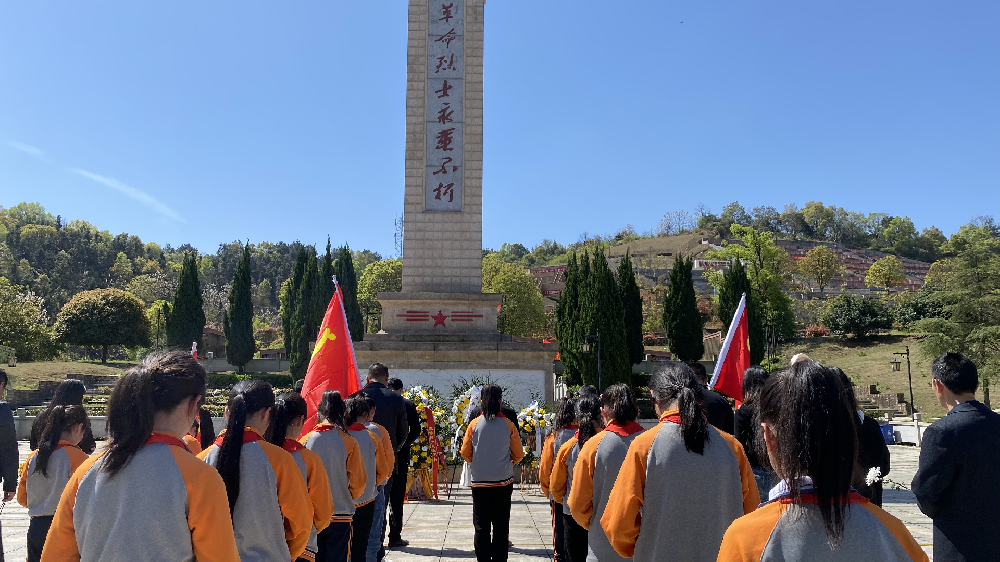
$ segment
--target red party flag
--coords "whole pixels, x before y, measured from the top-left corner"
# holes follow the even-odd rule
[[[302,395],[307,404],[307,417],[303,430],[303,435],[312,430],[316,423],[317,408],[326,390],[338,390],[344,398],[362,389],[359,372],[343,304],[343,295],[338,283],[334,280],[336,290],[323,319],[303,384]]]
[[[719,391],[725,395],[735,399],[738,407],[743,398],[742,391],[742,386],[745,370],[751,366],[749,343],[748,322],[746,310],[746,294],[744,293],[735,313],[726,339],[721,349],[709,387]]]

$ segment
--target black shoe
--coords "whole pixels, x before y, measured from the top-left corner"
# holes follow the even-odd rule
[[[389,548],[400,548],[408,546],[409,542],[404,539],[401,538],[397,539],[390,539],[388,544]]]

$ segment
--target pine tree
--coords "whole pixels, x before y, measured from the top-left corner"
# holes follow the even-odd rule
[[[580,276],[575,252],[570,255],[564,279],[565,283],[564,288],[558,299],[555,314],[555,328],[559,352],[559,356],[564,368],[564,373],[570,382],[579,384],[579,370],[577,360],[580,342],[575,336],[575,329],[579,313]]]
[[[723,323],[726,334],[743,294],[746,294],[746,310],[748,322],[749,338],[751,360],[752,364],[759,364],[764,358],[766,347],[763,318],[759,312],[758,300],[755,294],[742,262],[738,259],[733,259],[730,263],[728,270],[724,275],[722,284],[719,288],[719,316]]]
[[[345,246],[340,249],[334,267],[334,273],[337,277],[343,296],[345,312],[352,341],[362,341],[364,334],[364,323],[357,297],[358,287],[356,274],[353,263],[352,253],[349,247]]]
[[[193,341],[201,346],[203,330],[206,323],[198,274],[197,259],[193,253],[187,253],[184,258],[172,307],[165,323],[167,346],[182,349],[189,349]]]
[[[629,364],[633,365],[643,361],[645,352],[642,329],[643,322],[642,299],[628,251],[619,263],[617,281],[624,314],[625,335]]]
[[[239,373],[244,373],[244,367],[253,357],[256,350],[253,332],[253,303],[250,256],[249,244],[243,248],[243,254],[235,272],[229,298],[229,305],[224,317],[223,325],[226,338],[226,349],[227,361],[238,368]]]
[[[311,358],[311,349],[315,342],[322,319],[324,309],[321,299],[322,288],[319,277],[318,261],[314,253],[308,257],[295,302],[296,306],[291,320],[292,344],[289,355],[289,367],[294,379],[304,378]]]
[[[286,355],[290,362],[294,351],[294,336],[292,322],[296,308],[296,303],[299,291],[308,261],[308,252],[304,246],[298,251],[292,277],[283,282],[279,293],[280,313]]]
[[[697,300],[692,277],[693,259],[678,255],[671,270],[667,295],[664,299],[664,326],[671,354],[681,361],[699,361],[704,354],[703,331],[703,321],[697,307]]]
[[[581,298],[579,331],[581,342],[588,336],[599,335],[599,340],[592,343],[591,352],[586,354],[582,372],[583,383],[598,385],[600,390],[619,382],[628,384],[631,380],[631,370],[626,342],[623,307],[617,283],[611,270],[608,266],[602,249],[598,248],[594,253],[593,263],[583,289]],[[600,347],[600,371],[598,371],[597,348]]]
[[[335,286],[333,280],[335,274],[334,259],[331,248],[330,239],[328,235],[328,239],[321,269],[320,280],[323,288],[322,293],[322,300],[328,305],[335,292]]]

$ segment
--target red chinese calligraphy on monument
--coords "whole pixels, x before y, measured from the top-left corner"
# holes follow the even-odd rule
[[[446,197],[448,202],[454,202],[454,183],[445,184],[442,182],[440,182],[438,187],[433,190],[435,194],[435,199],[442,200]]]
[[[442,17],[438,20],[447,23],[453,18],[452,11],[454,7],[454,3],[450,3],[446,5],[442,3]]]
[[[454,158],[448,157],[444,157],[442,161],[441,167],[433,172],[433,175],[444,174],[448,175],[448,165],[452,163]],[[457,172],[458,166],[451,165],[452,172]]]
[[[438,111],[438,115],[437,119],[438,123],[442,124],[446,124],[454,121],[453,119],[454,111],[451,107],[451,104],[448,102],[444,102],[442,108]]]
[[[446,78],[443,82],[442,88],[433,92],[440,95],[436,96],[439,98],[450,97],[449,91],[455,87],[453,85],[449,85]]]
[[[451,54],[450,56],[443,56],[437,57],[437,64],[435,70],[435,75],[443,70],[450,71],[456,70],[455,61],[455,55]]]
[[[444,129],[438,132],[436,139],[437,143],[434,149],[445,151],[454,151],[454,148],[451,146],[454,141],[454,133],[455,129],[453,126],[452,128]]]
[[[446,48],[450,48],[450,43],[456,39],[457,35],[454,28],[435,40],[435,42],[440,42],[444,43]]]

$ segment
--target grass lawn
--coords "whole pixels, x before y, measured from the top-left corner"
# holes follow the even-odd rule
[[[48,361],[44,362],[19,362],[16,367],[4,367],[11,380],[10,388],[17,389],[37,389],[39,381],[56,380],[63,380],[69,374],[110,375],[120,375],[134,364],[123,362],[113,362],[103,365],[99,362],[79,361]]]

